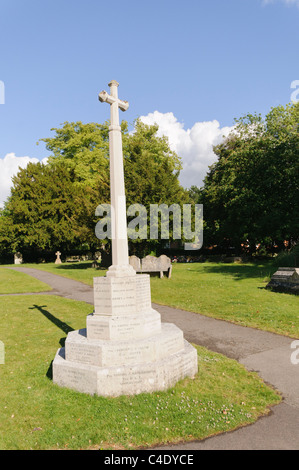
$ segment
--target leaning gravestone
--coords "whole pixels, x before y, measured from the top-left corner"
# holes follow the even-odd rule
[[[299,294],[299,268],[285,267],[279,267],[277,271],[273,275],[270,281],[267,285],[266,288],[274,291],[290,293]]]
[[[82,392],[105,396],[115,396],[162,390],[172,386],[179,380],[188,376],[194,376],[197,371],[197,351],[183,337],[183,332],[173,324],[161,323],[160,314],[151,307],[150,274],[137,274],[129,262],[127,233],[121,131],[119,124],[118,109],[126,110],[129,104],[118,99],[117,89],[118,83],[114,81],[109,83],[111,94],[100,92],[99,99],[111,105],[111,124],[109,128],[111,202],[114,209],[112,223],[112,264],[104,277],[94,277],[94,312],[87,317],[85,329],[70,332],[66,339],[64,348],[59,349],[53,362],[53,380],[56,384]]]
[[[129,264],[133,267],[136,272],[140,272],[141,270],[141,265],[140,258],[135,255],[131,255],[129,258]]]

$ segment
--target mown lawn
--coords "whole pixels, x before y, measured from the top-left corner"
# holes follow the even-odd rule
[[[273,292],[264,288],[276,269],[270,264],[254,264],[193,263],[189,264],[179,264],[174,266],[172,279],[165,278],[161,279],[155,278],[151,279],[152,291],[152,301],[157,303],[171,306],[236,323],[240,325],[252,327],[292,337],[299,338],[299,297],[291,294]]]
[[[21,272],[5,268],[0,268],[0,294],[23,293],[50,291],[52,289],[48,285],[28,275]]]
[[[267,283],[277,268],[268,262],[262,263],[230,264],[205,262],[207,263],[198,263],[174,264],[171,279],[154,277],[151,278],[151,285],[152,301],[159,304],[166,305],[251,327],[273,332],[295,338],[299,338],[299,297],[294,295],[274,292],[264,289]],[[105,275],[106,269],[98,270],[91,268],[91,263],[66,264],[58,265],[53,264],[27,265],[75,279],[91,285],[93,284],[93,277]]]
[[[165,443],[200,439],[253,422],[261,415],[268,413],[270,406],[280,402],[280,396],[260,379],[257,374],[249,372],[234,360],[198,347],[199,369],[195,379],[185,379],[168,391],[115,398],[106,398],[83,394],[55,386],[51,379],[51,364],[57,350],[63,344],[68,331],[84,327],[87,314],[91,313],[93,307],[85,303],[48,295],[0,296],[0,337],[5,347],[5,363],[0,365],[0,449],[118,449],[133,449]]]

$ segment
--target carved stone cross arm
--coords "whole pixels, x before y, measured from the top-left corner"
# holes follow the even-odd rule
[[[118,81],[112,80],[108,85],[110,88],[110,95],[106,91],[102,91],[99,95],[99,100],[102,102],[106,102],[111,105],[111,120],[110,118],[111,123],[111,127],[115,130],[120,130],[116,129],[119,125],[119,117],[118,108],[122,110],[122,111],[126,111],[129,106],[129,102],[118,99],[118,91],[117,89],[119,85]]]
[[[114,97],[110,95],[105,91],[103,91],[99,93],[99,100],[102,102],[107,102],[108,104],[112,104],[116,102],[117,102],[118,106],[122,111],[126,111],[128,109],[129,105],[128,101],[124,101]]]

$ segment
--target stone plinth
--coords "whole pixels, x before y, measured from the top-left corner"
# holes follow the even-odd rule
[[[188,342],[184,341],[184,349],[177,353],[168,356],[155,362],[148,362],[126,365],[106,367],[100,367],[93,365],[76,362],[65,361],[65,352],[64,348],[58,350],[53,365],[54,382],[62,386],[93,395],[110,396],[130,395],[148,392],[161,391],[173,386],[180,380],[188,376],[193,377],[197,371],[197,355],[196,351]]]
[[[135,275],[128,277],[102,277],[94,278],[94,300],[95,314],[114,315],[132,315],[143,312],[150,311],[151,307],[151,301],[150,284],[148,275]]]
[[[142,274],[123,278],[119,277],[102,277],[94,278],[94,312],[86,317],[86,328],[70,332],[66,339],[64,348],[59,349],[53,363],[53,383],[86,393],[107,396],[116,396],[124,394],[135,394],[165,389],[174,385],[179,380],[187,376],[194,376],[197,371],[197,354],[195,349],[184,340],[182,331],[172,323],[161,323],[160,314],[151,307],[150,276]]]
[[[133,339],[119,340],[94,340],[87,338],[86,329],[75,331],[69,333],[65,343],[65,357],[67,361],[80,362],[105,367],[120,365],[125,365],[143,362],[154,362],[169,356],[170,354],[179,352],[184,348],[182,331],[172,324],[162,324],[161,333],[146,338],[131,340]]]
[[[105,339],[118,340],[135,338],[134,339],[146,338],[150,335],[159,334],[161,330],[161,325],[160,314],[151,308],[149,312],[126,316],[127,315],[116,316],[109,316],[92,314],[88,316],[86,321],[87,329],[87,335],[89,339]]]

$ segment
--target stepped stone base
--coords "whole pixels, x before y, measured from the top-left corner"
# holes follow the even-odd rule
[[[151,308],[149,312],[125,316],[109,316],[92,314],[87,316],[87,337],[91,339],[124,340],[133,338],[138,339],[145,338],[151,335],[158,334],[161,332],[161,315],[156,311]]]
[[[93,365],[76,362],[70,362],[65,359],[65,349],[61,348],[57,353],[53,365],[53,374],[56,384],[85,393],[93,395],[112,396],[128,395],[165,390],[173,386],[180,380],[186,377],[191,377],[195,375],[197,371],[197,352],[188,342],[184,341],[184,348],[180,351],[167,357],[154,362],[146,362],[135,364],[107,367],[100,367]]]
[[[85,393],[106,396],[117,396],[125,394],[134,394],[164,390],[174,385],[178,380],[195,375],[197,371],[197,351],[183,337],[183,333],[175,324],[165,323],[161,324],[160,314],[151,308],[150,281],[149,275],[137,275],[128,277],[103,277],[94,279],[94,298],[95,312],[86,317],[86,328],[68,333],[65,343],[65,347],[58,350],[53,363],[53,383]]]
[[[170,355],[170,354],[178,352],[183,349],[183,332],[173,324],[163,324],[161,333],[144,339],[132,341],[131,339],[123,341],[97,340],[91,340],[87,338],[85,329],[69,333],[65,343],[65,357],[67,361],[85,363],[105,367],[126,364],[125,365],[143,362],[154,362]]]

